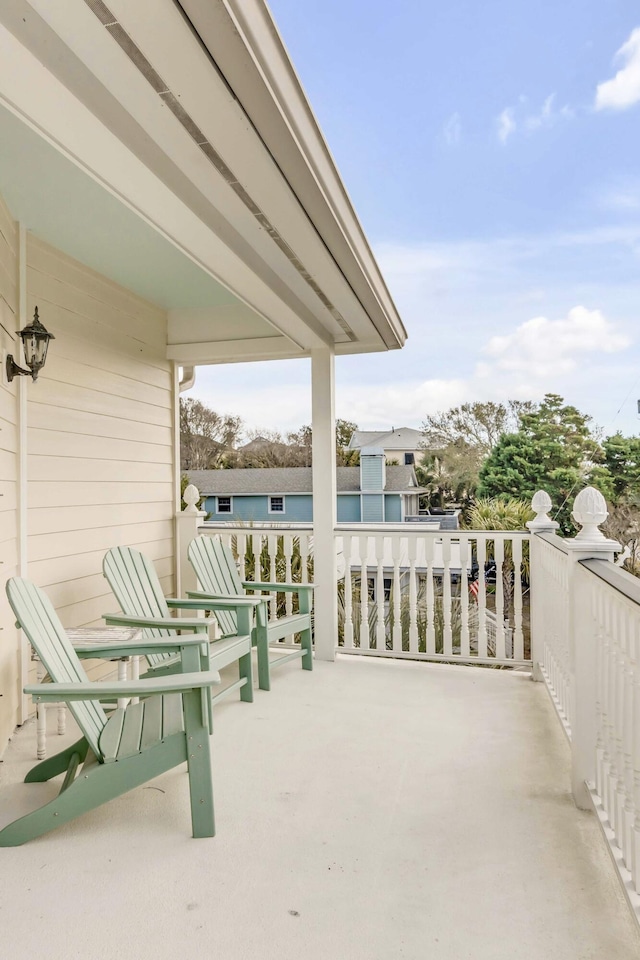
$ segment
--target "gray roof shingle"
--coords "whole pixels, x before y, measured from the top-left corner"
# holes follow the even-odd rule
[[[370,446],[381,447],[387,450],[406,450],[419,449],[424,440],[424,436],[420,430],[408,427],[403,427],[385,431],[354,431],[347,449],[362,449]]]
[[[229,469],[191,471],[187,471],[190,482],[194,484],[202,495],[238,496],[255,494],[274,495],[292,493],[312,493],[312,469],[308,467],[286,467],[280,468]],[[417,492],[413,468],[409,466],[387,466],[385,492],[395,492],[411,490]],[[360,491],[360,467],[337,467],[337,488],[340,493]]]

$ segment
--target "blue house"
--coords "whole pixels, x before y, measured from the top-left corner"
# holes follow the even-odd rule
[[[189,479],[205,498],[202,507],[213,521],[246,522],[280,522],[290,524],[312,522],[312,471],[310,467],[274,468],[188,471]],[[361,450],[360,467],[337,467],[337,522],[399,523],[419,512],[418,498],[422,491],[418,484],[413,466],[386,466],[383,449],[368,448]]]

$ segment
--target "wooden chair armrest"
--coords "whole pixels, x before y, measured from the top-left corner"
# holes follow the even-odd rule
[[[207,632],[209,624],[203,619],[144,617],[132,616],[118,613],[101,615],[107,624],[114,625],[137,626],[143,628],[157,628],[175,630],[192,630],[198,632]]]
[[[265,598],[230,595],[214,595],[196,591],[187,591],[189,598],[193,598],[196,601],[207,603],[207,608],[216,609],[235,609],[245,607],[256,607],[265,602]]]
[[[195,610],[206,609],[206,602],[207,596],[204,594],[202,599],[198,598],[165,598],[167,605],[170,609],[178,609]]]
[[[90,658],[94,656],[106,659],[119,657],[144,655],[156,653],[165,653],[178,652],[184,648],[194,646],[201,646],[203,642],[203,636],[177,636],[173,638],[153,638],[128,641],[116,641],[97,643],[74,643],[74,649],[78,656]]]
[[[313,590],[316,584],[288,583],[265,582],[245,581],[242,582],[243,587],[249,589],[270,590],[276,592],[299,592],[307,590]]]
[[[76,683],[56,683],[32,684],[25,686],[24,692],[41,701],[54,701],[99,700],[111,698],[144,697],[153,695],[186,692],[219,684],[219,677],[217,672],[204,671],[196,673],[180,674],[136,680],[114,681],[103,681]]]

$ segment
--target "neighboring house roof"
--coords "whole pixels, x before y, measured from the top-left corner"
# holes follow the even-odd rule
[[[348,448],[353,450],[368,447],[380,447],[386,450],[412,450],[419,449],[424,440],[422,432],[413,428],[403,427],[387,431],[355,431],[350,440]]]
[[[308,467],[292,467],[285,468],[226,469],[214,470],[188,471],[189,481],[195,485],[203,496],[219,495],[224,496],[297,494],[312,493],[312,469]],[[385,492],[419,492],[414,469],[409,466],[387,466]],[[339,493],[360,492],[360,467],[337,467],[337,489]]]
[[[269,447],[282,447],[286,445],[283,442],[270,440],[260,435],[255,437],[246,443],[237,447],[238,452],[257,452]]]

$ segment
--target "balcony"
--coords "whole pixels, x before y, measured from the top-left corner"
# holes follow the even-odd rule
[[[318,656],[312,674],[291,663],[276,675],[271,693],[257,691],[254,705],[228,701],[217,708],[212,746],[218,835],[212,840],[191,840],[186,773],[175,771],[30,844],[2,852],[5,876],[11,878],[1,905],[11,921],[10,957],[67,955],[72,941],[92,960],[115,957],[206,956],[214,949],[225,958],[345,957],[355,960],[438,957],[632,960],[640,949],[637,888],[640,859],[640,647],[640,594],[635,581],[612,563],[613,546],[594,534],[564,542],[541,511],[530,532],[391,532],[339,529],[335,534],[341,611],[334,637],[334,663]],[[269,567],[269,579],[308,577],[314,545],[308,531],[251,531],[226,529],[246,572]],[[13,739],[2,766],[1,823],[41,803],[56,786],[21,784],[36,755],[33,721]],[[62,885],[67,903],[82,906],[81,934],[70,930],[68,914],[60,909]],[[50,711],[50,740],[61,746]],[[285,598],[272,596],[273,611]]]
[[[128,957],[210,956],[212,951],[228,959],[324,957],[376,960],[399,957],[576,959],[579,955],[625,960],[636,957],[640,945],[594,817],[576,809],[570,796],[570,752],[543,685],[512,672],[339,656],[334,664],[318,662],[310,675],[292,663],[277,674],[271,694],[257,692],[254,705],[226,701],[217,711],[213,745],[217,835],[212,841],[191,840],[186,775],[180,769],[27,846],[3,850],[3,911],[11,920],[11,942],[4,941],[5,954],[18,960],[46,950],[47,957],[65,956],[74,941],[91,960]],[[35,742],[32,725],[15,737],[3,764],[2,817],[10,818],[24,802],[25,787],[18,782],[33,762]],[[71,929],[64,902],[82,912],[81,931]]]

